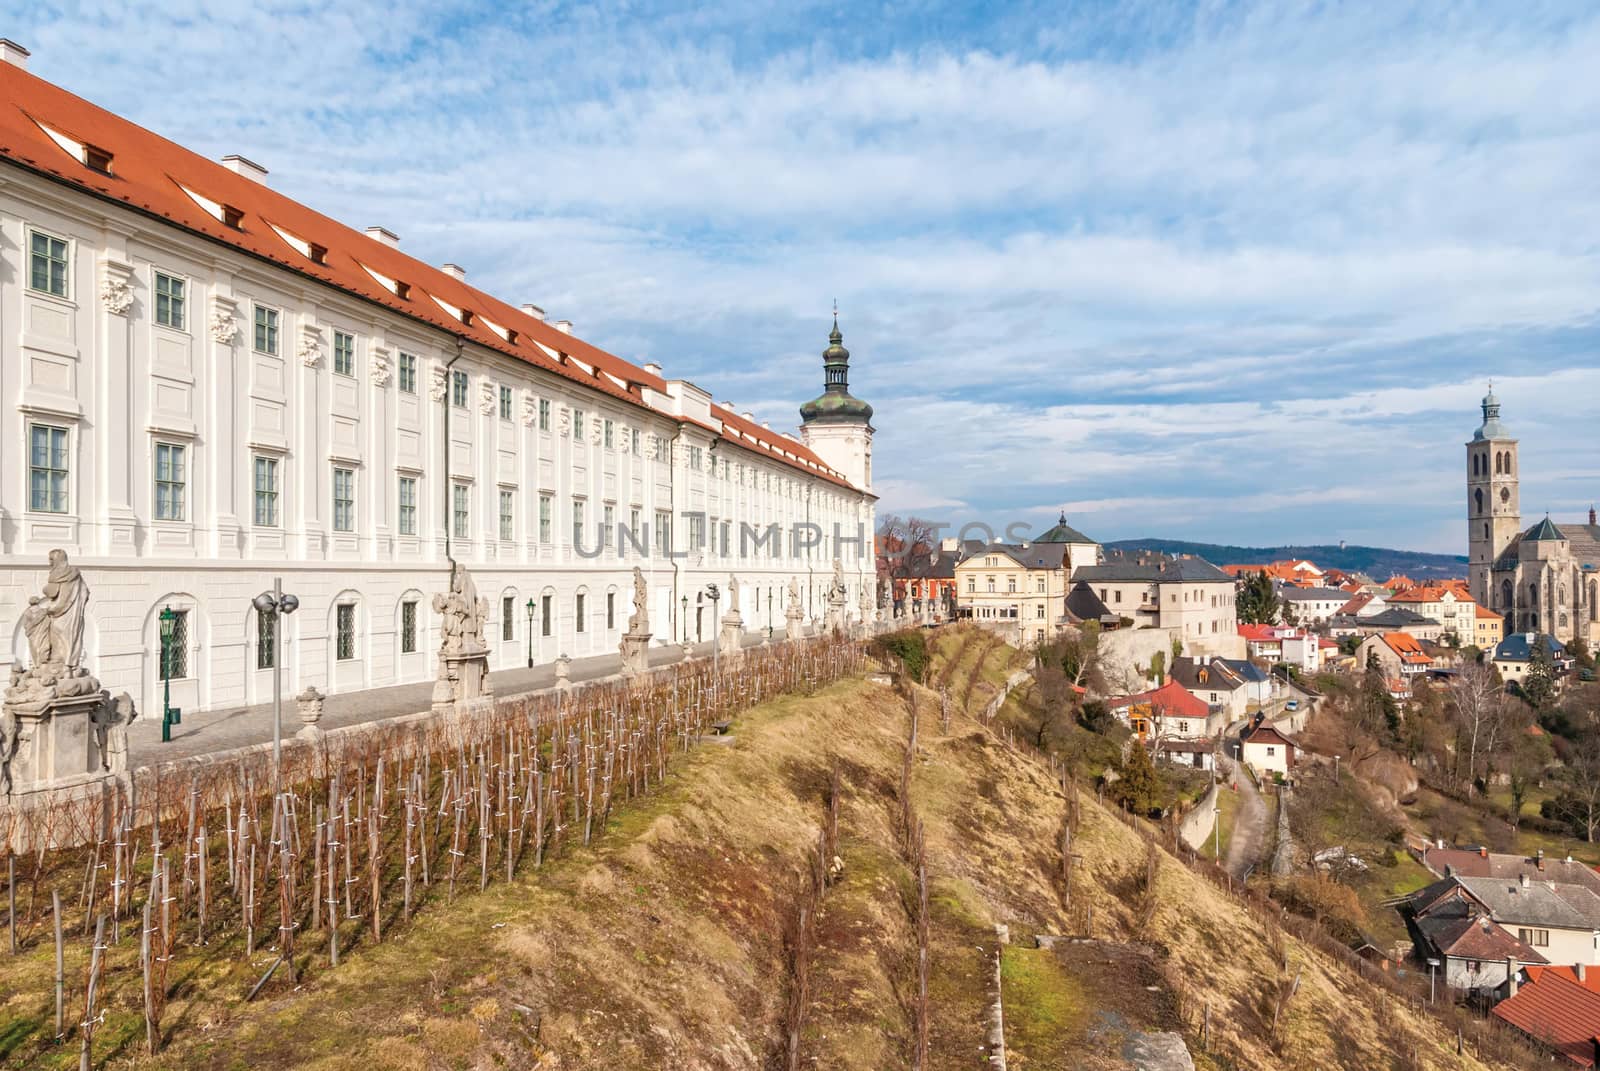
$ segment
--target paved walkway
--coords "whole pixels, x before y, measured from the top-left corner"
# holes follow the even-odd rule
[[[1245,873],[1259,861],[1265,842],[1267,813],[1265,805],[1253,781],[1240,764],[1230,764],[1229,774],[1230,782],[1237,784],[1241,803],[1235,817],[1235,827],[1230,834],[1230,843],[1225,868],[1236,879],[1242,879]]]
[[[161,709],[141,713],[130,731],[130,768],[271,741],[274,720],[271,703],[229,709],[183,713],[183,723],[173,726],[171,742],[160,741]],[[319,727],[327,730],[430,710],[434,681],[427,681],[337,694],[327,697]],[[506,696],[543,690],[555,686],[555,666],[551,664],[493,671],[489,678],[495,695]],[[572,659],[569,678],[574,684],[600,679],[621,672],[620,653]],[[667,666],[684,660],[681,645],[652,647],[648,652],[651,667]],[[283,704],[283,732],[286,740],[301,727],[293,695],[285,694]],[[696,658],[711,658],[713,641],[705,641],[692,647]],[[766,635],[762,632],[745,634],[744,647],[758,647]],[[774,640],[782,639],[782,631],[774,632]]]

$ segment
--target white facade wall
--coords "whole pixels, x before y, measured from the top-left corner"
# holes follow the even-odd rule
[[[613,652],[631,611],[631,567],[639,563],[650,581],[656,642],[716,635],[710,603],[696,613],[696,592],[739,575],[746,628],[773,626],[782,628],[786,586],[798,577],[810,618],[819,618],[836,551],[846,571],[852,618],[872,574],[873,498],[715,437],[709,397],[685,382],[634,405],[479,346],[276,266],[6,166],[0,177],[0,551],[0,669],[27,656],[17,617],[42,584],[47,551],[60,546],[84,570],[92,592],[86,641],[88,668],[113,692],[128,690],[147,710],[159,705],[157,615],[163,606],[190,610],[187,675],[173,683],[175,705],[210,710],[261,701],[270,694],[270,671],[256,671],[256,626],[248,600],[279,576],[302,605],[285,626],[287,686],[337,692],[431,678],[436,644],[430,597],[447,586],[448,554],[467,565],[490,608],[493,669],[523,665],[528,657],[527,600],[552,596],[551,635],[535,619],[534,660]],[[655,540],[657,511],[671,515],[674,555],[580,555],[572,539],[575,508],[592,543],[609,505],[619,526],[637,512]],[[29,434],[32,424],[62,429],[66,443],[65,512],[34,511],[29,495]],[[68,241],[68,293],[61,298],[28,288],[28,248],[35,229]],[[182,519],[156,520],[154,456],[159,444],[184,449]],[[740,546],[741,521],[754,526],[816,524],[829,544],[800,552],[789,539],[777,554]],[[185,281],[183,329],[159,325],[155,319],[154,271]],[[256,457],[277,461],[277,524],[256,524],[253,468]],[[333,624],[340,602],[356,607],[355,657],[337,660]],[[334,530],[334,469],[353,474],[351,530]],[[252,324],[257,306],[278,316],[277,353],[257,351]],[[398,500],[400,478],[416,479],[416,533],[401,531]],[[399,652],[400,605],[418,601],[416,652]],[[333,371],[336,331],[354,338],[353,375]],[[448,533],[457,485],[469,510],[465,537]],[[704,513],[708,546],[691,546],[690,511]],[[401,354],[415,358],[415,390],[401,390]],[[467,376],[466,405],[452,405],[452,372]],[[512,495],[509,539],[500,532],[501,491]],[[515,606],[509,639],[502,638],[502,599]],[[550,530],[540,531],[540,495],[550,496]]]

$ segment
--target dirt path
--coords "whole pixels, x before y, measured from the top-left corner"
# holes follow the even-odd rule
[[[1246,871],[1259,861],[1265,843],[1267,810],[1254,783],[1241,766],[1235,763],[1230,770],[1230,783],[1237,783],[1240,799],[1240,806],[1236,814],[1236,824],[1230,835],[1229,851],[1224,867],[1236,878],[1242,878]]]

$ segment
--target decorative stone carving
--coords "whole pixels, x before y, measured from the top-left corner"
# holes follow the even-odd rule
[[[302,365],[308,368],[316,368],[322,360],[322,348],[320,338],[312,332],[308,331],[302,334],[297,347],[296,355]]]
[[[537,397],[532,390],[525,390],[522,395],[522,409],[521,416],[523,424],[529,428],[535,425],[537,416]]]
[[[102,282],[100,295],[102,303],[108,312],[117,315],[125,315],[133,304],[133,291],[127,279],[119,275],[108,275]]]
[[[572,421],[571,412],[569,408],[563,406],[560,409],[558,417],[558,434],[562,437],[566,437],[570,434]]]
[[[848,592],[844,577],[842,562],[836,558],[833,563],[833,574],[827,594],[827,608],[825,622],[825,628],[829,633],[842,632],[845,627],[845,617]]]
[[[324,703],[326,697],[313,686],[308,686],[296,699],[299,716],[304,725],[314,725],[318,723],[323,715]]]
[[[495,413],[497,405],[497,393],[495,385],[485,381],[480,385],[480,398],[479,407],[480,413],[487,416]]]
[[[788,601],[785,611],[786,639],[792,642],[800,641],[804,632],[804,611],[801,600],[801,592],[797,578],[792,576],[787,589]]]
[[[210,336],[214,342],[220,345],[231,346],[237,337],[239,328],[232,312],[221,308],[214,308],[210,314],[209,323],[209,330]]]
[[[0,783],[8,793],[14,781],[26,785],[47,783],[61,777],[97,772],[103,769],[100,724],[110,725],[116,716],[103,710],[109,699],[83,665],[83,639],[89,588],[79,569],[71,565],[65,552],[57,548],[49,553],[50,568],[41,594],[30,597],[19,618],[29,651],[29,668],[13,667],[0,722]]]
[[[590,444],[596,446],[601,445],[603,438],[603,422],[599,417],[590,422],[588,432]]]
[[[138,717],[131,695],[124,691],[113,700],[107,693],[102,693],[103,702],[91,716],[103,770],[116,774],[124,774],[128,769],[128,757],[129,751],[128,728]]]
[[[374,385],[382,388],[389,384],[392,374],[392,368],[388,350],[383,348],[374,348],[371,355],[370,368],[371,379]]]
[[[431,605],[441,620],[441,640],[437,677],[433,695],[433,709],[437,712],[453,711],[461,702],[493,696],[488,681],[488,650],[484,640],[484,626],[488,616],[488,601],[479,597],[472,579],[463,565],[453,563],[449,592],[434,595]]]
[[[873,595],[873,583],[869,581],[864,581],[861,590],[859,603],[861,627],[864,634],[870,632],[876,620],[876,607]]]
[[[572,687],[570,679],[570,667],[572,660],[569,655],[562,652],[555,661],[556,689],[562,695],[570,694]]]
[[[448,386],[448,375],[446,369],[442,366],[436,365],[431,368],[429,391],[430,399],[434,402],[442,402],[446,397]]]
[[[719,639],[719,653],[722,659],[739,659],[743,653],[742,643],[743,629],[742,614],[740,610],[740,587],[736,576],[730,574],[728,584],[727,596],[729,603],[729,609],[721,618]]]
[[[648,599],[648,585],[640,567],[635,566],[633,570],[633,612],[629,619],[627,631],[621,638],[619,646],[622,662],[621,673],[626,678],[638,678],[648,673],[647,649],[651,636],[649,622]]]

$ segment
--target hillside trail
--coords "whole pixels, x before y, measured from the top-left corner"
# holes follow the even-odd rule
[[[1242,880],[1246,872],[1260,860],[1265,841],[1267,813],[1265,805],[1254,782],[1240,764],[1230,763],[1228,771],[1231,784],[1236,785],[1240,797],[1240,807],[1236,816],[1236,826],[1230,835],[1229,851],[1224,867],[1234,878]]]

